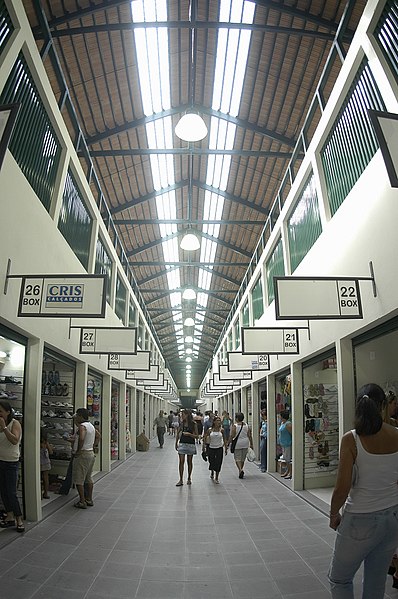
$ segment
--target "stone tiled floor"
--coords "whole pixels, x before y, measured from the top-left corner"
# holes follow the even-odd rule
[[[198,456],[194,458],[193,485],[177,488],[177,458],[172,438],[166,436],[165,448],[161,451],[154,440],[149,452],[134,455],[95,484],[95,506],[86,510],[73,509],[73,499],[39,524],[0,550],[0,596],[4,599],[55,599],[61,595],[74,599],[132,598],[147,599],[198,599],[212,597],[219,599],[325,599],[330,597],[326,577],[335,533],[329,529],[324,515],[270,475],[261,473],[255,464],[247,464],[245,479],[239,481],[232,456],[226,457],[218,486],[209,479],[208,465]],[[386,597],[398,597],[389,577]],[[359,598],[360,573],[356,585]]]

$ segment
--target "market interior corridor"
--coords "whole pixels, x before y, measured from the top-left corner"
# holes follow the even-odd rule
[[[209,479],[208,464],[201,459],[199,446],[194,465],[192,485],[175,486],[178,479],[177,460],[173,437],[166,435],[164,450],[159,449],[154,439],[148,452],[135,454],[96,483],[94,493],[95,506],[85,510],[73,508],[75,492],[71,492],[65,505],[20,537],[10,530],[1,533],[16,536],[15,541],[0,549],[0,596],[4,599],[54,599],[62,594],[70,599],[134,598],[145,599],[197,599],[211,597],[218,599],[325,599],[330,597],[326,576],[335,533],[329,529],[327,518],[271,475],[261,473],[256,464],[247,464],[245,479],[239,480],[231,454],[224,461],[219,486]],[[386,597],[397,597],[389,576]],[[356,587],[360,584],[359,572]]]

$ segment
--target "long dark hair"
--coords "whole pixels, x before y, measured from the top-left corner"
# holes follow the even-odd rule
[[[371,435],[375,434],[381,429],[383,422],[382,410],[386,402],[386,397],[382,388],[378,384],[370,383],[363,386],[359,391],[356,399],[355,420],[355,430],[358,435]]]
[[[14,412],[9,402],[5,401],[0,401],[0,405],[6,412],[10,412],[9,413],[7,416],[6,425],[10,424],[11,420],[12,421],[14,414]]]
[[[186,421],[187,421],[187,425],[191,431],[193,429],[195,425],[192,414],[191,410],[188,409],[184,409],[183,412],[184,416],[185,414],[187,418]]]

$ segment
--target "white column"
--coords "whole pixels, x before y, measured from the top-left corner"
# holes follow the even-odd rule
[[[126,384],[123,382],[120,383],[120,390],[118,410],[119,411],[118,434],[118,454],[119,460],[126,460]]]
[[[304,450],[304,413],[302,363],[297,362],[292,364],[291,371],[292,413],[291,411],[292,429],[292,488],[295,490],[302,490],[304,485],[303,472]]]
[[[350,339],[341,339],[336,342],[336,355],[338,368],[337,373],[338,397],[339,427],[339,439],[347,431],[353,428],[355,409],[355,384],[352,343]]]
[[[111,457],[110,453],[111,443],[111,385],[112,378],[108,375],[104,375],[103,380],[102,414],[102,470],[108,473],[111,469]]]
[[[259,386],[257,382],[251,383],[252,403],[252,428],[253,442],[254,450],[258,459],[260,458],[259,443],[259,419],[260,407]]]
[[[32,521],[37,521],[42,518],[41,499],[40,449],[40,426],[41,404],[41,379],[42,373],[44,344],[42,340],[34,339],[29,339],[27,347],[27,352],[25,378],[25,399],[23,429],[24,457],[24,489],[25,497],[29,499],[26,502],[26,519]]]
[[[277,439],[276,428],[276,405],[275,401],[276,397],[276,381],[274,375],[267,376],[267,411],[268,431],[267,444],[268,465],[267,467],[269,472],[276,472],[276,443]]]

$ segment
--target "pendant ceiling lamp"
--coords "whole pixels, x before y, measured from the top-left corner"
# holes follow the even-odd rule
[[[196,292],[191,288],[186,288],[183,293],[182,295],[182,299],[188,300],[192,300],[196,299]]]
[[[188,251],[192,251],[197,250],[200,248],[200,242],[198,236],[191,232],[185,234],[181,241],[180,245],[181,249]]]
[[[184,320],[184,326],[189,327],[194,326],[195,324],[194,318],[188,317]]]
[[[175,128],[175,133],[177,137],[184,141],[191,142],[199,141],[203,139],[207,136],[208,132],[207,127],[203,119],[198,114],[194,113],[186,113],[178,122]]]

